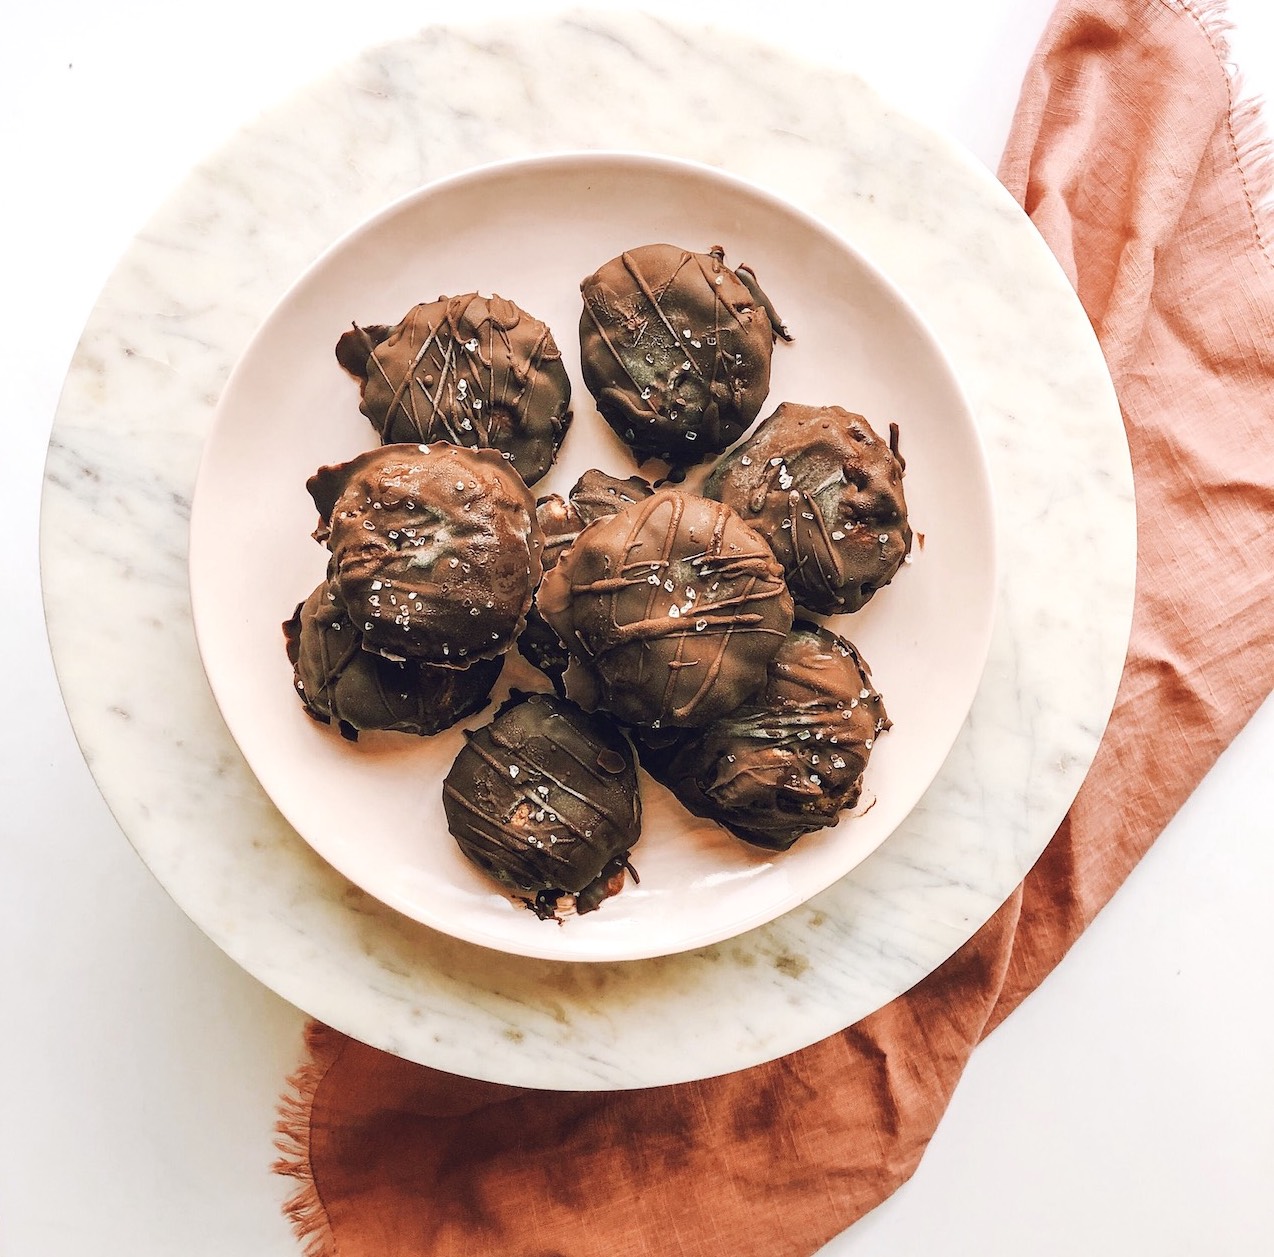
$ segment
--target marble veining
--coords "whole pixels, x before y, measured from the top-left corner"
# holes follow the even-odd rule
[[[182,908],[234,959],[294,1004],[367,1041],[443,1069],[521,1084],[570,1089],[647,1086],[738,1069],[811,1043],[871,1012],[931,971],[993,913],[1035,860],[1079,787],[1113,700],[1130,628],[1135,538],[1131,473],[1117,403],[1092,333],[1058,266],[1006,193],[969,157],[885,106],[860,82],[718,34],[710,61],[680,31],[651,19],[586,16],[495,29],[439,27],[368,53],[243,131],[193,172],[137,239],[108,284],[83,335],[57,417],[44,491],[42,549],[46,610],[58,673],[79,740],[106,798],[137,851]],[[676,957],[611,966],[507,958],[434,933],[391,912],[333,873],[283,822],[252,776],[221,721],[202,674],[191,626],[184,559],[190,491],[217,398],[238,355],[269,308],[321,250],[371,212],[422,183],[490,159],[591,148],[646,150],[707,161],[768,187],[835,226],[905,291],[944,344],[978,413],[995,484],[1002,571],[997,624],[984,684],[942,774],[900,830],[855,872],[802,908],[743,937]]]

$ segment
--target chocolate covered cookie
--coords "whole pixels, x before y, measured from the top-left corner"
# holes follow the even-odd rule
[[[863,775],[876,738],[891,726],[881,698],[871,683],[869,670],[850,642],[814,624],[800,621],[770,663],[765,687],[739,708],[688,736],[654,738],[642,748],[642,765],[671,790],[690,812],[717,821],[742,839],[767,849],[786,850],[805,833],[836,824],[843,812],[854,807],[861,795]]]
[[[769,390],[771,353],[776,337],[790,338],[749,268],[727,268],[721,248],[697,254],[670,244],[652,244],[625,252],[582,281],[581,354],[584,379],[606,421],[641,460],[660,457],[677,468],[705,461],[737,440],[759,413]]]
[[[588,524],[545,578],[537,597],[538,608],[586,674],[597,704],[630,724],[704,725],[735,708],[763,684],[767,666],[791,627],[793,607],[779,566],[765,542],[728,506],[689,494],[666,489]]]
[[[577,914],[590,911],[623,887],[631,850],[640,835],[641,811],[634,752],[627,738],[604,716],[588,714],[568,700],[545,694],[515,694],[488,725],[470,732],[443,785],[443,802],[450,830],[465,856],[495,881],[524,900],[542,919],[556,916],[573,906]]]
[[[355,326],[337,341],[337,360],[360,383],[361,407],[384,443],[439,442],[500,450],[529,485],[546,474],[570,424],[570,384],[550,328],[505,298],[470,293],[417,305],[396,325]]]
[[[497,452],[438,443],[431,445],[392,444],[364,453],[342,465],[321,468],[307,484],[321,518],[315,536],[332,550],[327,573],[331,591],[363,637],[365,647],[392,658],[414,658],[447,667],[463,668],[506,652],[522,630],[541,571],[542,536],[529,489]]]
[[[705,484],[704,494],[727,503],[767,538],[782,565],[796,604],[821,615],[856,611],[893,578],[910,550],[912,539],[903,488],[904,462],[899,452],[897,425],[891,425],[887,443],[862,417],[837,406],[814,407],[783,402],[745,443],[721,460]]]
[[[504,659],[483,660],[464,670],[439,667],[415,659],[391,660],[363,648],[362,637],[323,582],[283,625],[287,655],[293,666],[295,688],[308,713],[318,722],[336,725],[344,738],[356,740],[360,731],[380,730],[431,736],[482,709],[502,670]]]

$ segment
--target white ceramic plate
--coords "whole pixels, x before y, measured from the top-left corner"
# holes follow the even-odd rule
[[[468,941],[520,955],[588,961],[637,959],[705,946],[763,924],[829,886],[883,843],[933,780],[961,727],[978,686],[990,639],[996,589],[990,484],[971,414],[940,347],[895,288],[832,231],[769,194],[708,167],[643,155],[585,153],[509,162],[446,179],[395,203],[330,249],[292,289],[262,326],[226,384],[195,489],[190,538],[190,577],[195,626],[207,675],[230,730],[265,790],[304,839],[347,878],[412,919]],[[578,370],[579,279],[625,248],[665,240],[700,250],[722,243],[729,265],[750,264],[797,339],[776,347],[767,415],[780,400],[840,404],[865,414],[879,431],[900,424],[911,521],[925,541],[908,567],[860,613],[828,622],[860,646],[895,724],[873,752],[864,799],[875,803],[779,856],[757,851],[687,812],[644,774],[645,828],[632,857],[642,879],[594,912],[555,926],[511,902],[465,862],[446,830],[439,787],[463,740],[459,727],[431,739],[382,733],[351,744],[307,718],[294,693],[279,625],[323,577],[327,552],[309,538],[317,519],[304,482],[319,465],[343,460],[377,443],[358,407],[358,389],[334,361],[334,342],[351,323],[394,323],[416,302],[460,291],[500,292],[550,324],[571,374],[575,419],[558,461],[534,493],[565,492],[587,467],[631,475],[634,460],[596,413]],[[498,703],[510,685],[548,689],[547,682],[514,655],[492,699]]]

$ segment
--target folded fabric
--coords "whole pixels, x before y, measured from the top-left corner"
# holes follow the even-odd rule
[[[1114,713],[1091,772],[1065,821],[1024,884],[964,948],[913,990],[847,1030],[790,1057],[738,1074],[680,1086],[619,1093],[542,1093],[459,1079],[385,1055],[316,1024],[281,1114],[280,1172],[300,1180],[288,1210],[310,1257],[715,1257],[806,1257],[894,1191],[914,1170],[974,1046],[1042,980],[1101,908],[1274,683],[1274,226],[1260,208],[1269,163],[1250,109],[1237,107],[1217,8],[1181,0],[1063,0],[1032,63],[1000,173],[1065,267],[1096,329],[1116,384],[1132,449],[1139,520],[1139,572],[1132,642]]]

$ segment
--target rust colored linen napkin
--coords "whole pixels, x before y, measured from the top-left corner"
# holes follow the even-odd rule
[[[889,1195],[913,1172],[974,1046],[1045,977],[1108,899],[1274,683],[1274,231],[1258,205],[1269,165],[1252,109],[1237,107],[1217,8],[1176,0],[1062,0],[1030,69],[1000,174],[1061,260],[1098,332],[1120,397],[1133,456],[1139,518],[1139,573],[1131,649],[1112,719],[1090,774],[1064,823],[1023,885],[968,944],[916,988],[847,1030],[787,1058],[731,1076],[672,1087],[616,1093],[544,1093],[458,1079],[378,1052],[317,1024],[310,1028],[309,1054],[281,1107],[279,1171],[299,1180],[288,1210],[309,1257],[714,1257],[806,1257]]]

